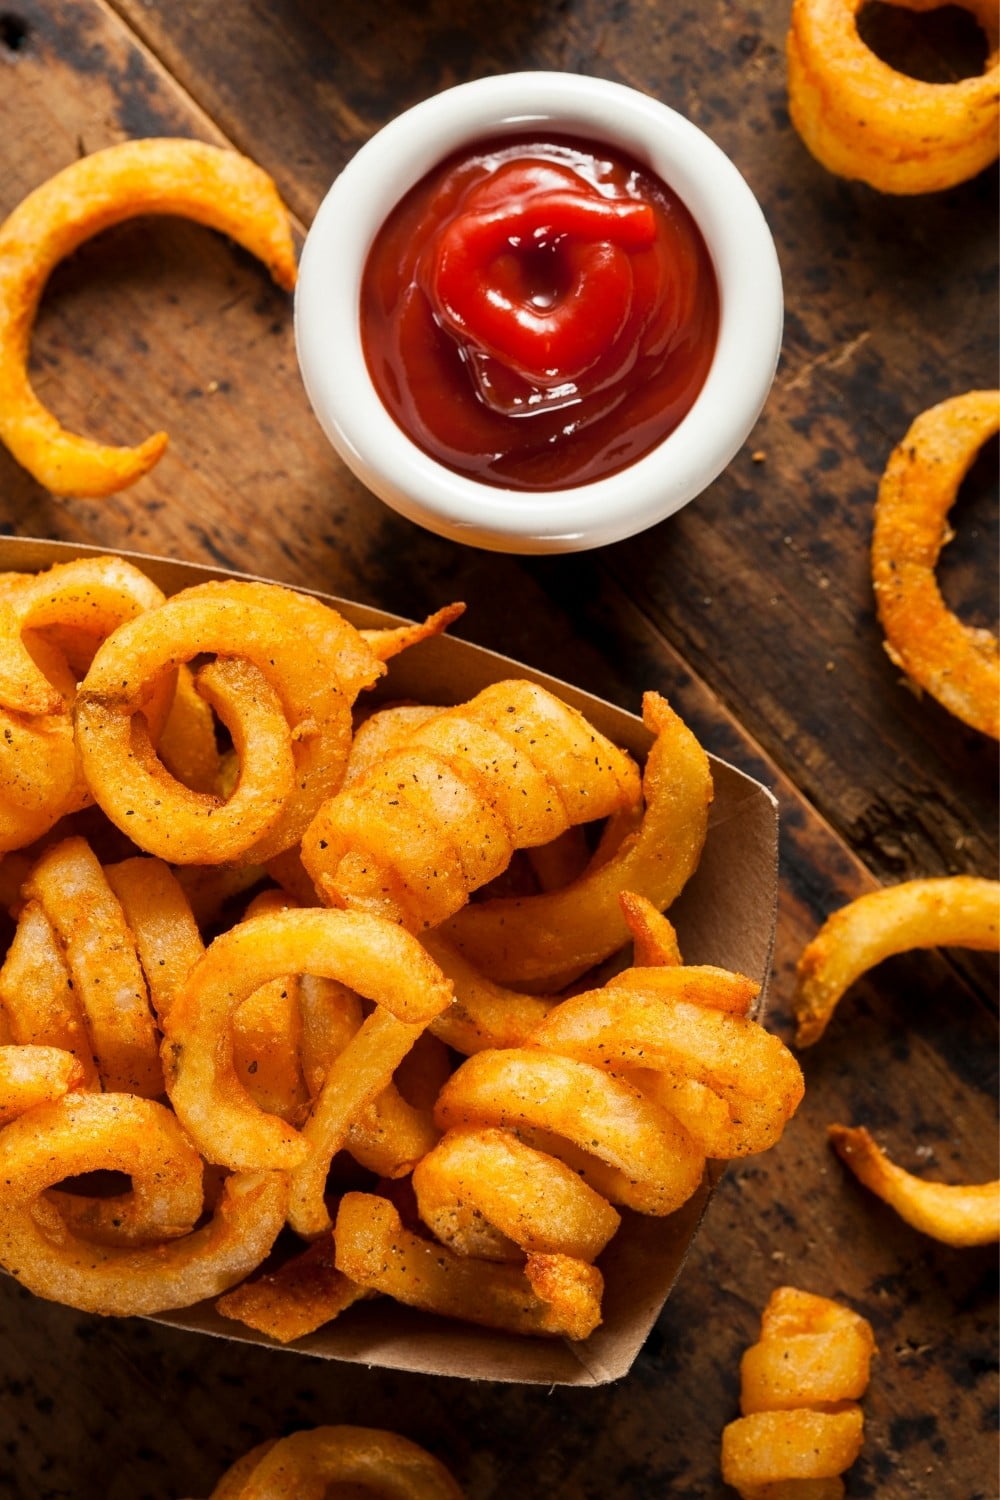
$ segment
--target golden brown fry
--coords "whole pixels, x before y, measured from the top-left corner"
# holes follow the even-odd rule
[[[284,1173],[231,1175],[209,1223],[170,1242],[138,1247],[104,1246],[69,1233],[57,1207],[45,1200],[45,1191],[66,1178],[97,1170],[150,1174],[153,1188],[158,1174],[173,1171],[171,1157],[153,1148],[160,1142],[160,1127],[176,1132],[176,1121],[162,1105],[132,1095],[110,1094],[70,1094],[11,1122],[0,1134],[0,1265],[36,1294],[90,1312],[121,1316],[148,1314],[184,1306],[221,1293],[255,1269],[269,1251],[284,1221],[288,1188]]]
[[[450,1130],[413,1170],[413,1182],[421,1219],[439,1240],[457,1253],[493,1260],[521,1262],[524,1253],[561,1254],[592,1263],[619,1227],[620,1216],[565,1163],[525,1145],[511,1131],[487,1128]]]
[[[863,1419],[860,1406],[849,1404],[846,1409],[836,1412],[824,1412],[807,1409],[757,1412],[728,1424],[722,1433],[722,1471],[724,1482],[744,1493],[756,1486],[783,1481],[829,1479],[839,1475],[854,1462],[860,1451],[863,1435]]]
[[[159,1039],[141,966],[122,910],[94,853],[82,838],[71,837],[47,849],[36,864],[24,886],[25,898],[38,901],[49,922],[82,1007],[95,1060],[104,1089],[153,1098],[163,1093],[163,1075],[159,1060]]]
[[[942,190],[970,178],[996,159],[998,118],[997,15],[991,0],[959,0],[987,33],[991,55],[983,74],[949,83],[928,83],[896,71],[868,49],[857,32],[856,18],[865,0],[794,0],[787,46],[789,109],[792,121],[809,150],[829,170],[845,178],[860,180],[887,194],[920,194]],[[935,8],[940,0],[896,0],[903,7],[917,12]]]
[[[291,1168],[302,1163],[301,1194],[324,1220],[322,1189],[331,1157],[355,1115],[384,1089],[396,1067],[427,1022],[450,1002],[451,987],[417,942],[395,925],[364,914],[317,910],[282,910],[242,922],[212,943],[175,1000],[165,1023],[164,1064],[171,1101],[188,1130],[208,1159],[232,1166]],[[285,975],[307,973],[340,980],[377,1005],[329,1072],[302,1134],[274,1115],[265,1115],[252,1101],[236,1076],[232,1060],[231,1019],[238,1006],[260,986]],[[321,1221],[311,1233],[320,1233],[327,1226]]]
[[[214,1491],[211,1500],[325,1500],[326,1495],[361,1492],[375,1500],[463,1500],[463,1494],[446,1468],[427,1452],[409,1440],[387,1431],[338,1425],[301,1431],[252,1451],[256,1461],[245,1466],[242,1459]],[[240,1469],[238,1486],[227,1486],[227,1478]]]
[[[67,432],[37,398],[26,372],[34,316],[48,277],[58,263],[94,234],[139,214],[177,214],[219,230],[262,259],[279,285],[291,290],[297,274],[287,214],[269,177],[250,160],[234,152],[192,140],[151,139],[126,142],[78,159],[27,196],[0,227],[0,439],[41,484],[57,495],[106,496],[132,484],[157,462],[167,443],[166,433],[158,433],[135,448],[108,447]]]
[[[0,1126],[39,1104],[50,1102],[79,1087],[83,1079],[83,1069],[74,1055],[62,1049],[48,1046],[0,1044]]]
[[[0,1000],[9,1024],[12,1041],[22,1045],[39,1045],[57,1047],[75,1056],[82,1070],[79,1088],[100,1089],[100,1082],[79,993],[72,985],[70,975],[48,918],[39,902],[28,900],[19,911],[16,931],[0,972]]]
[[[152,1005],[161,1025],[178,990],[203,953],[204,948],[191,907],[180,884],[167,865],[157,859],[141,856],[104,867],[104,875],[122,910],[145,975]]]
[[[80,689],[77,704],[77,743],[90,791],[109,818],[140,847],[171,863],[214,864],[229,860],[259,864],[295,845],[319,805],[340,785],[352,736],[351,704],[385,670],[352,626],[330,607],[276,585],[231,581],[193,586],[119,629],[99,650]],[[145,697],[165,673],[205,652],[218,657],[201,675],[201,688],[225,720],[240,755],[239,779],[229,799],[190,790],[169,774],[157,757],[145,720]]]
[[[621,891],[619,902],[632,937],[633,949],[633,968],[679,965],[683,962],[675,929],[667,917],[648,899],[629,891]]]
[[[385,661],[411,647],[442,633],[464,613],[466,607],[464,603],[457,602],[437,610],[421,622],[377,629],[364,629],[360,632],[379,660]]]
[[[289,1343],[314,1331],[335,1318],[350,1305],[369,1294],[355,1285],[336,1269],[334,1244],[332,1232],[274,1270],[239,1285],[217,1301],[216,1308],[223,1316],[240,1322],[282,1343]]]
[[[433,1033],[457,1051],[469,1055],[487,1049],[521,1046],[551,1010],[555,1000],[508,989],[492,982],[465,960],[450,944],[433,932],[422,935],[423,945],[455,987],[455,1002],[430,1024]]]
[[[538,1047],[480,1052],[465,1060],[441,1091],[434,1116],[441,1129],[493,1127],[515,1131],[525,1140],[570,1163],[603,1197],[650,1215],[667,1215],[687,1201],[700,1185],[705,1165],[704,1155],[679,1123],[625,1080],[587,1062],[555,1055]],[[562,1141],[577,1149],[567,1155]]]
[[[524,680],[489,686],[468,703],[446,710],[414,729],[402,747],[371,768],[366,775],[325,804],[303,837],[302,859],[326,902],[400,916],[413,931],[435,926],[456,911],[481,887],[506,867],[515,849],[548,842],[569,826],[601,817],[638,799],[638,774],[631,759],[586,723],[585,719],[550,693]]]
[[[945,1184],[916,1177],[892,1162],[878,1146],[866,1129],[835,1124],[827,1127],[832,1146],[862,1183],[891,1207],[912,1227],[948,1245],[962,1247],[990,1244],[1000,1240],[1000,1181],[969,1185]]]
[[[609,957],[630,940],[630,931],[618,899],[622,890],[635,891],[663,911],[674,901],[697,865],[707,831],[712,782],[707,754],[662,697],[648,692],[643,698],[643,720],[656,738],[648,756],[643,779],[644,813],[641,825],[607,858],[562,889],[527,897],[487,900],[467,906],[446,923],[441,933],[469,962],[501,984],[561,983]]]
[[[663,1082],[654,1092],[658,1103],[676,1116],[703,1154],[727,1158],[764,1151],[776,1142],[801,1100],[805,1088],[798,1063],[781,1041],[743,1014],[759,988],[743,976],[707,966],[664,966],[629,970],[600,989],[572,996],[556,1006],[530,1037],[528,1045],[542,1047],[621,1074],[641,1069],[644,1088],[648,1070],[660,1074]],[[714,1095],[725,1109],[713,1109],[704,1091]]]
[[[871,553],[873,583],[879,617],[886,637],[885,649],[893,663],[967,725],[995,738],[1000,737],[1000,649],[994,633],[962,623],[945,603],[934,575],[941,549],[951,536],[946,519],[965,475],[983,444],[1000,429],[1000,391],[974,391],[943,402],[918,416],[890,458],[878,490]]]
[[[918,948],[957,946],[996,952],[1000,938],[1000,883],[969,875],[914,880],[867,893],[831,915],[803,952],[798,965],[798,984],[792,1004],[798,1024],[796,1044],[802,1048],[820,1039],[841,996],[862,974],[889,956]]]
[[[335,1232],[337,1267],[353,1281],[413,1306],[482,1325],[523,1334],[559,1335],[576,1340],[586,1338],[599,1324],[602,1280],[597,1268],[565,1256],[530,1256],[525,1269],[457,1255],[439,1244],[404,1229],[396,1209],[387,1200],[369,1193],[345,1193],[338,1211]]]

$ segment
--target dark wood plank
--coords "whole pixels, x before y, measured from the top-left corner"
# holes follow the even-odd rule
[[[413,613],[457,595],[470,601],[464,632],[634,709],[643,687],[665,690],[711,747],[772,784],[782,805],[782,885],[771,1024],[787,1036],[791,969],[824,912],[883,878],[941,868],[992,868],[993,786],[986,746],[898,687],[874,632],[864,556],[874,481],[891,441],[942,379],[981,384],[989,342],[992,192],[979,182],[934,204],[890,205],[825,179],[804,155],[785,121],[780,50],[785,7],[521,2],[496,15],[438,0],[425,7],[257,3],[120,6],[162,66],[100,0],[17,3],[19,45],[0,45],[0,212],[76,154],[133,134],[171,133],[232,140],[268,165],[304,221],[335,170],[367,134],[400,108],[446,83],[506,67],[549,65],[602,73],[655,91],[712,130],[760,191],[782,245],[791,309],[784,370],[753,445],[704,499],[645,539],[581,558],[521,561],[465,551],[419,532],[370,500],[328,452],[297,385],[288,306],[250,261],[204,231],[172,223],[129,225],[80,252],[53,280],[34,349],[40,388],[64,418],[99,436],[127,441],[166,424],[174,443],[158,470],[132,492],[105,503],[54,502],[0,454],[7,529],[215,561]],[[822,1046],[803,1058],[809,1086],[805,1106],[776,1151],[730,1170],[678,1287],[629,1378],[601,1391],[539,1393],[362,1371],[210,1341],[140,1322],[106,1323],[36,1301],[4,1281],[0,1479],[15,1496],[154,1497],[207,1494],[226,1462],[259,1438],[320,1421],[365,1421],[401,1429],[447,1458],[474,1500],[719,1495],[718,1432],[735,1413],[736,1369],[770,1288],[784,1279],[850,1300],[874,1320],[881,1351],[868,1401],[868,1437],[848,1493],[909,1500],[989,1494],[995,1468],[989,1421],[996,1404],[994,1255],[944,1251],[906,1229],[846,1177],[824,1144],[828,1120],[867,1120],[908,1164],[925,1159],[946,1178],[993,1176],[995,1027],[946,960],[928,957],[889,964],[848,998]],[[975,554],[955,582],[975,598]],[[974,316],[964,310],[970,286],[981,298]]]

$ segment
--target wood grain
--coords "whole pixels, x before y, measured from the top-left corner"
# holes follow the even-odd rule
[[[494,10],[455,0],[314,6],[303,0],[188,1],[13,0],[0,18],[0,213],[77,154],[137,134],[177,134],[235,143],[270,169],[302,226],[357,145],[406,105],[463,78],[525,66],[575,69],[632,83],[684,111],[729,151],[760,197],[777,238],[788,296],[785,348],[772,400],[745,450],[703,498],[645,537],[577,558],[520,560],[462,549],[415,529],[370,498],[328,450],[297,382],[289,305],[258,265],[209,232],[172,221],[128,224],[84,248],[52,278],[33,349],[37,388],[64,420],[93,436],[127,442],[165,425],[172,443],[161,465],[136,489],[106,502],[55,502],[1,452],[2,529],[212,561],[414,614],[459,596],[470,604],[460,632],[635,710],[643,688],[665,691],[710,747],[772,786],[782,806],[782,881],[770,1024],[787,1037],[793,963],[824,914],[874,883],[925,873],[996,870],[996,749],[902,687],[879,644],[866,566],[872,502],[882,464],[914,413],[950,392],[994,381],[996,192],[991,175],[932,200],[890,201],[826,176],[790,131],[784,101],[784,3],[679,5],[640,0],[521,0]],[[909,1231],[846,1176],[824,1143],[827,1121],[869,1123],[902,1162],[954,1180],[995,1176],[995,966],[954,954],[896,959],[851,992],[821,1046],[804,1055],[807,1099],[778,1149],[730,1169],[676,1291],[628,1379],[604,1390],[539,1392],[321,1365],[294,1355],[206,1341],[143,1322],[108,1323],[41,1302],[2,1282],[0,1490],[13,1496],[122,1500],[207,1495],[225,1464],[259,1439],[316,1422],[359,1421],[397,1428],[446,1458],[474,1500],[721,1495],[717,1435],[736,1412],[737,1366],[770,1289],[784,1279],[849,1301],[872,1318],[879,1344],[863,1455],[849,1476],[849,1496],[925,1500],[992,1493],[997,1340],[993,1254],[946,1251]],[[986,459],[960,499],[958,557],[944,575],[951,599],[980,624],[996,615],[984,564],[995,552],[993,468]]]

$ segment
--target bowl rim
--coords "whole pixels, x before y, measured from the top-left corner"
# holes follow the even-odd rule
[[[408,108],[374,134],[347,163],[324,197],[305,239],[295,297],[295,343],[307,396],[326,435],[350,469],[382,500],[411,520],[454,540],[511,552],[578,551],[626,538],[674,513],[711,483],[738,452],[761,412],[777,368],[783,325],[783,294],[778,256],[762,210],[736,165],[700,128],[664,103],[623,84],[579,74],[538,71],[496,75],[457,85]],[[383,406],[369,375],[361,342],[359,309],[362,271],[374,236],[403,194],[450,153],[483,138],[528,132],[536,126],[609,144],[638,158],[679,194],[700,227],[719,283],[720,317],[716,351],[703,387],[683,421],[649,453],[607,478],[546,492],[496,487],[453,472],[415,445]]]

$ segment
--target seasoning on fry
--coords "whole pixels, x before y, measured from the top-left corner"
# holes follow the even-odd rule
[[[102,497],[128,487],[153,467],[167,446],[167,434],[159,432],[134,448],[109,447],[68,432],[40,402],[30,384],[27,369],[30,339],[37,308],[47,280],[57,264],[97,232],[142,214],[178,214],[222,232],[262,260],[277,283],[290,291],[296,281],[296,263],[287,213],[269,176],[245,156],[194,140],[156,138],[121,143],[78,159],[28,195],[0,226],[0,437],[18,461],[53,494]]]

